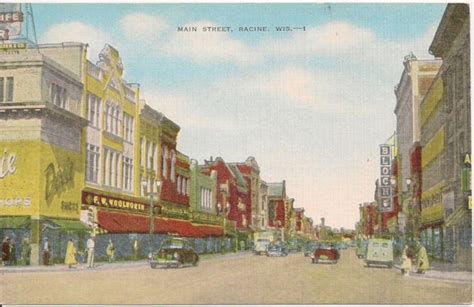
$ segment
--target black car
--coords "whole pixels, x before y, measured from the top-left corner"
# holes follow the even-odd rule
[[[190,264],[194,266],[198,265],[199,258],[198,254],[194,250],[188,241],[181,238],[174,238],[164,241],[159,250],[156,254],[151,254],[149,261],[151,268],[155,268],[158,266],[165,266],[169,267],[171,266],[180,267],[186,264]]]
[[[268,245],[267,250],[267,256],[271,257],[274,256],[287,256],[288,254],[288,245],[282,242],[277,242],[279,243],[272,243]]]

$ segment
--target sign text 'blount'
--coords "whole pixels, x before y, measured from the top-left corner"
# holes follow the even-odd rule
[[[379,204],[379,210],[382,212],[390,212],[393,210],[392,201],[391,196],[392,198],[391,173],[392,175],[391,162],[392,164],[391,146],[383,143],[380,147],[380,178],[379,183],[380,183],[378,192],[380,201]]]

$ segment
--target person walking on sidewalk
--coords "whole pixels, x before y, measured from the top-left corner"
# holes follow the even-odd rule
[[[10,239],[8,236],[4,238],[2,245],[2,262],[4,266],[6,266],[10,264],[10,259],[11,261],[10,254],[11,249],[10,244]]]
[[[87,241],[86,245],[87,247],[87,264],[88,268],[93,268],[94,266],[94,254],[95,242],[93,237],[91,235]]]
[[[49,265],[50,253],[50,247],[49,242],[47,237],[46,236],[44,240],[43,251],[43,264],[45,265]]]
[[[77,264],[76,255],[76,249],[72,240],[73,239],[69,239],[67,246],[65,258],[65,264],[67,264],[69,268],[72,268],[73,265]]]
[[[418,251],[417,264],[417,273],[422,274],[423,274],[430,268],[429,261],[426,249],[422,244],[418,242],[419,247]]]
[[[114,261],[115,249],[114,245],[111,239],[110,238],[107,246],[106,251],[106,252],[108,259],[109,263],[110,263]]]
[[[409,274],[412,268],[412,262],[409,253],[409,249],[407,245],[405,245],[402,255],[401,273],[405,276],[409,276]]]
[[[30,265],[30,260],[31,248],[30,243],[28,237],[24,237],[23,240],[21,251],[21,261],[23,265]]]

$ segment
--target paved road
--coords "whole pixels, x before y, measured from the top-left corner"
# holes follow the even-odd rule
[[[0,273],[0,303],[7,304],[339,304],[343,303],[348,304],[451,304],[472,302],[472,285],[431,280],[423,280],[403,277],[394,269],[365,267],[362,261],[356,258],[353,250],[344,250],[338,265],[314,264],[300,253],[281,258],[271,258],[246,254],[238,256],[218,258],[201,261],[198,267],[187,267],[180,269],[150,269],[148,265],[102,270],[76,270],[53,272]]]

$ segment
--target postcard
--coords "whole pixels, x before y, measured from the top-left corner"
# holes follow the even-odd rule
[[[345,3],[341,2],[261,3],[114,3],[0,2],[0,237],[1,243],[0,304],[168,305],[419,304],[472,304],[472,248],[470,3]]]

